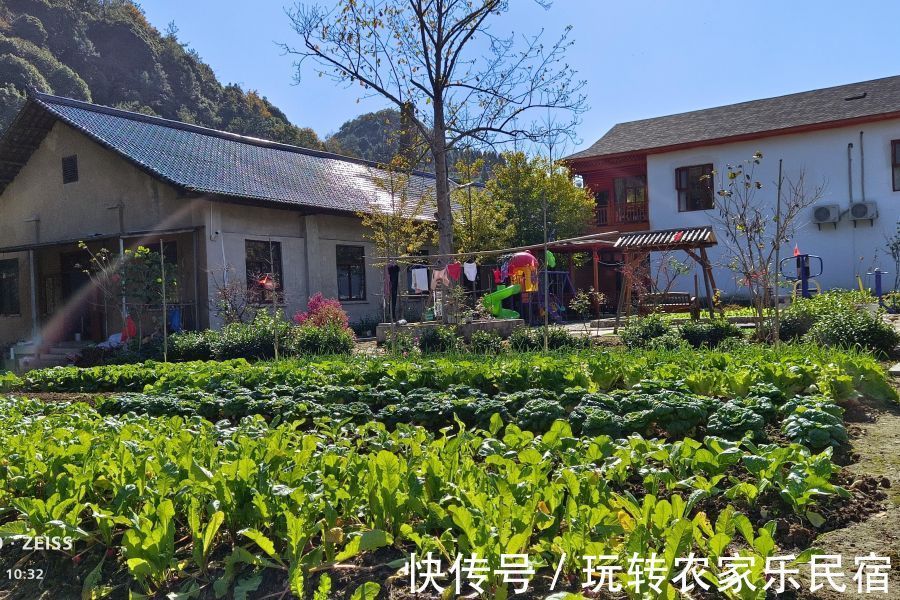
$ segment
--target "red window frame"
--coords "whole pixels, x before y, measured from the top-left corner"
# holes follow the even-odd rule
[[[712,174],[714,167],[710,162],[706,164],[694,165],[676,168],[675,173],[675,184],[679,212],[690,212],[702,210],[709,210],[714,208],[714,204]],[[690,199],[687,195],[697,191],[696,186],[703,186],[708,197],[707,206],[699,208],[697,207],[689,207],[688,202]],[[696,170],[700,169],[696,182],[691,182],[691,170]],[[682,194],[686,195],[684,205],[682,202]],[[707,177],[705,185],[703,183],[702,177]]]
[[[900,191],[900,172],[900,147],[900,140],[893,140],[891,143],[892,183],[893,191]]]

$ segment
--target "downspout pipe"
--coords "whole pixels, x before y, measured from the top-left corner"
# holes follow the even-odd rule
[[[848,173],[848,182],[849,202],[851,206],[853,203],[853,191],[852,168],[852,156],[853,142],[848,143],[847,151]]]
[[[860,154],[860,170],[861,176],[860,180],[861,192],[861,201],[864,202],[866,201],[865,187],[865,172],[864,149],[863,139],[864,137],[864,132],[861,130],[859,134]]]

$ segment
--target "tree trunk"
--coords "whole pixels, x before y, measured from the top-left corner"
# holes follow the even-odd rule
[[[434,104],[434,122],[432,147],[435,164],[437,220],[438,236],[438,252],[443,255],[450,254],[454,252],[453,233],[449,182],[448,175],[446,133],[442,103],[438,100]],[[442,259],[437,262],[442,266],[448,261]]]

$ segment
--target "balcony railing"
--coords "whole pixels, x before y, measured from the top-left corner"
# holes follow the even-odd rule
[[[605,206],[599,206],[597,210],[597,226],[603,226],[636,223],[644,223],[648,222],[648,217],[647,202],[638,202],[634,203],[611,203]]]

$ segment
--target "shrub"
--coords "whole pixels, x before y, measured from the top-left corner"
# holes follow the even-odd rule
[[[481,354],[494,355],[503,352],[503,342],[501,337],[495,333],[487,331],[474,331],[470,339],[469,346],[470,351],[477,354]]]
[[[214,337],[218,335],[218,332],[212,331],[196,332],[186,331],[173,334],[169,339],[169,348],[168,355],[170,360],[175,361],[185,361],[210,360],[213,356],[211,342]]]
[[[590,338],[574,335],[565,328],[558,326],[550,326],[548,329],[548,350],[573,349],[579,349],[589,347],[590,343]],[[543,349],[543,329],[536,329],[541,345]]]
[[[843,347],[860,347],[875,353],[884,355],[890,353],[900,342],[900,336],[892,326],[886,323],[878,316],[873,316],[863,310],[851,308],[846,310],[825,315],[818,319],[805,337],[811,342],[828,346]]]
[[[543,327],[521,327],[513,331],[509,338],[510,347],[514,350],[522,352],[531,351],[542,351],[544,347]],[[561,326],[549,326],[547,344],[548,350],[576,349],[587,348],[590,344],[590,340],[573,334]]]
[[[526,326],[517,328],[512,332],[509,338],[509,344],[512,349],[519,352],[536,351],[543,349],[543,338],[539,336],[537,330]]]
[[[294,354],[323,355],[351,354],[355,345],[355,338],[350,330],[333,324],[322,326],[303,325],[293,329],[289,343],[290,352]]]
[[[621,332],[620,337],[623,343],[629,348],[639,348],[646,347],[650,345],[651,340],[664,336],[670,331],[669,327],[663,319],[658,315],[650,315],[645,317],[630,319]]]
[[[454,351],[459,349],[460,344],[454,327],[442,326],[426,329],[419,338],[418,343],[419,348],[423,353],[446,352]]]
[[[397,331],[392,335],[389,331],[384,346],[387,352],[405,355],[416,351],[416,341],[410,333],[405,331]]]
[[[798,298],[780,314],[779,335],[780,339],[787,340],[798,339],[807,334],[814,325],[822,318],[829,315],[840,314],[858,310],[856,305],[872,303],[876,300],[870,293],[851,290],[832,290],[809,298]]]
[[[706,347],[712,348],[717,346],[725,340],[731,338],[738,338],[742,337],[742,333],[738,327],[732,323],[724,319],[716,319],[710,322],[690,321],[683,324],[680,328],[680,336],[695,348]]]
[[[329,298],[325,298],[321,293],[317,293],[308,300],[306,312],[298,312],[294,317],[294,322],[299,325],[304,325],[308,324],[316,326],[335,325],[344,328],[349,328],[349,318],[337,299]]]
[[[377,326],[380,322],[377,316],[369,316],[361,318],[357,321],[350,324],[350,327],[357,337],[367,337],[375,334]]]
[[[260,310],[250,324],[234,323],[226,325],[219,334],[213,337],[210,344],[213,355],[219,360],[242,358],[251,359],[270,359],[275,357],[275,349],[274,340],[277,333],[280,348],[288,350],[292,326],[282,318],[280,310],[274,316],[264,310]]]

